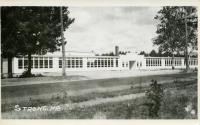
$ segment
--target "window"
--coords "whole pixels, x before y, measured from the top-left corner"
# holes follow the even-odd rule
[[[158,62],[157,59],[154,59],[155,61],[154,67],[155,65],[156,67]]]
[[[31,60],[31,68],[36,68],[34,69],[43,68],[53,68],[53,59],[51,56],[50,58],[48,57],[42,58],[44,57],[32,57]],[[18,68],[20,69],[24,68],[28,68],[28,59],[26,56],[23,60],[23,58],[19,58],[18,61]]]
[[[36,57],[34,61],[35,68],[38,68],[38,58]]]
[[[67,60],[67,64],[68,66],[66,67],[71,68],[71,61],[69,60]]]
[[[80,65],[81,69],[83,66],[83,62],[84,61],[80,60]]]
[[[118,67],[118,59],[116,59],[116,67]]]
[[[91,67],[94,67],[94,65],[92,61],[91,63]]]
[[[83,67],[83,63],[82,58],[67,58],[66,63],[66,67],[69,68],[80,68],[81,67],[82,68]],[[90,66],[88,61],[87,63],[87,67],[89,67]]]
[[[124,67],[124,61],[122,64],[122,67]]]
[[[152,60],[148,59],[148,66],[152,66],[150,65],[151,61]]]
[[[31,58],[31,68],[33,68],[33,58]]]
[[[40,64],[40,68],[43,68],[43,58],[40,58],[39,62]]]
[[[110,58],[108,61],[108,67],[110,67]]]
[[[76,68],[80,67],[79,66],[79,60],[76,60]]]
[[[146,66],[148,66],[148,59],[146,59]]]
[[[98,67],[100,67],[100,60],[98,58]]]
[[[63,60],[59,59],[59,68],[62,68],[62,61]]]
[[[87,62],[87,67],[90,67],[90,62]]]
[[[49,58],[49,68],[53,68],[53,62],[52,58]]]
[[[75,60],[72,60],[72,68],[76,67],[75,66]]]
[[[104,61],[102,57],[101,63],[101,67],[104,67]]]
[[[107,59],[105,58],[104,62],[105,60],[105,67],[107,67]]]
[[[24,58],[24,68],[28,68],[28,59],[26,58]]]
[[[111,61],[111,67],[113,67],[113,58]]]
[[[159,64],[160,62],[160,67],[161,65],[161,58]]]
[[[22,58],[19,58],[18,61],[18,68],[21,69],[23,68],[23,63]]]
[[[153,64],[151,65],[155,66],[156,62],[156,60],[154,59],[152,59]]]
[[[48,58],[44,58],[44,68],[48,68]]]

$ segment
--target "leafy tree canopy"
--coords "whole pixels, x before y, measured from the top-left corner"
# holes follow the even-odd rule
[[[34,54],[42,53],[43,54],[49,51],[51,52],[56,51],[61,44],[60,39],[61,32],[60,27],[61,27],[60,18],[60,8],[58,7],[2,7],[2,54],[5,56],[11,55],[12,56],[16,56],[16,54],[25,55],[29,53]],[[75,20],[68,17],[69,12],[67,7],[63,7],[63,20],[64,30],[65,30],[69,27],[70,23],[71,25],[74,21]]]
[[[172,7],[163,7],[158,13],[155,17],[155,18],[158,22],[157,27],[157,29],[156,33],[158,34],[156,38],[153,39],[154,46],[155,45],[159,45],[159,50],[166,52],[172,53],[176,52],[179,53],[179,51],[183,51],[185,48],[186,44],[185,39],[186,35],[185,22],[187,20],[187,25],[188,25],[187,29],[188,33],[188,41],[187,46],[194,49],[197,49],[197,9],[194,7],[183,7],[185,6],[178,7],[174,6]]]
[[[2,18],[2,42],[1,46],[2,50],[2,57],[6,57],[8,58],[8,62],[9,64],[8,69],[10,69],[8,74],[12,74],[12,57],[20,55],[28,55],[28,73],[30,76],[31,72],[31,55],[34,54],[44,54],[47,52],[53,52],[59,49],[59,47],[61,44],[61,26],[60,11],[61,13],[60,7],[3,7],[1,8]],[[63,26],[64,32],[74,21],[74,19],[69,18],[68,13],[69,15],[68,7],[64,7],[62,8],[63,18]]]

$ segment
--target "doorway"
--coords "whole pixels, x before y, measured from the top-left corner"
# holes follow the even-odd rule
[[[133,70],[135,66],[135,62],[137,61],[129,61],[129,70]]]

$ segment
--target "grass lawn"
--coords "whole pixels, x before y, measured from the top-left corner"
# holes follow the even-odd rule
[[[169,80],[169,79],[174,80],[177,78],[189,78],[193,76],[197,77],[197,73],[184,73],[180,74],[160,75],[149,76],[137,77],[117,78],[106,79],[92,80],[77,81],[71,82],[59,82],[51,83],[26,85],[16,86],[7,86],[3,87],[3,85],[1,90],[2,94],[2,99],[6,99],[16,97],[21,97],[21,99],[24,95],[26,97],[28,96],[35,95],[50,94],[56,92],[71,91],[73,90],[78,92],[78,90],[98,88],[102,88],[115,86],[126,85],[133,85],[141,83],[141,84],[152,81],[150,80],[153,79],[154,79],[158,81]]]
[[[2,118],[9,118],[9,111],[13,110],[13,106],[17,104],[25,106],[31,106],[54,105],[59,105],[69,103],[78,103],[92,100],[100,98],[109,98],[132,94],[140,93],[144,92],[150,88],[147,86],[143,86],[143,83],[148,82],[152,79],[155,79],[159,81],[168,80],[168,79],[175,80],[175,82],[168,83],[162,84],[165,89],[165,93],[159,113],[159,119],[174,119],[193,118],[197,118],[197,80],[196,73],[187,73],[189,74],[166,75],[162,75],[138,77],[120,78],[96,80],[76,81],[76,82],[41,84],[2,87]],[[17,118],[53,118],[64,119],[62,118],[71,119],[71,118],[80,119],[106,118],[109,119],[142,119],[149,118],[148,113],[148,108],[144,104],[146,100],[146,97],[142,97],[140,98],[134,99],[121,102],[117,102],[105,103],[88,107],[72,109],[73,110],[64,110],[57,112],[49,112],[46,114],[40,114],[33,117],[29,117],[29,113],[24,115],[27,117],[17,116]],[[85,89],[104,88],[115,86],[119,86],[122,85],[130,85],[130,87],[126,89],[113,91],[97,92],[93,92],[81,95],[75,96],[68,96],[66,92],[74,90],[78,92]],[[22,101],[15,102],[9,103],[5,101],[10,100],[14,98],[21,99]],[[185,111],[186,107],[191,107],[196,112],[192,115],[190,111]],[[188,81],[180,81],[176,78],[186,78],[191,79]],[[30,100],[24,100],[23,96],[29,99],[29,97],[33,96],[37,97]],[[36,98],[44,94],[48,95],[41,99]],[[141,87],[131,87],[131,86],[141,83]],[[57,95],[52,95],[52,93],[61,93],[63,96]],[[8,115],[4,115],[6,112]],[[196,77],[196,79],[193,78]]]
[[[146,97],[141,97],[143,98],[139,98],[132,100],[124,101],[122,102],[102,104],[86,108],[79,108],[71,110],[54,113],[43,116],[43,118],[47,118],[68,119],[117,119],[149,119],[148,112],[148,107],[144,105],[146,101]],[[155,118],[156,119],[196,119],[197,117],[197,81],[188,82],[188,83],[181,86],[177,85],[176,88],[168,88],[168,86],[165,86],[165,92],[161,107],[159,111],[159,117]],[[191,110],[195,110],[195,114],[191,114],[191,111],[186,112],[185,108],[189,106],[191,105]]]

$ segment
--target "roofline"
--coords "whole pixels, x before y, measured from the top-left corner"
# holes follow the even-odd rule
[[[143,57],[146,58],[173,58],[171,57]],[[184,57],[173,57],[176,58],[186,58]],[[198,59],[194,57],[189,57],[192,58]]]
[[[89,58],[119,58],[119,56],[94,56],[80,55],[66,55],[66,59],[68,57],[73,57],[71,58],[75,57],[76,59],[76,57]],[[32,57],[57,57],[62,58],[62,55],[32,55]],[[24,57],[28,57],[26,56],[21,56]],[[20,57],[20,56],[19,55],[19,57]]]

